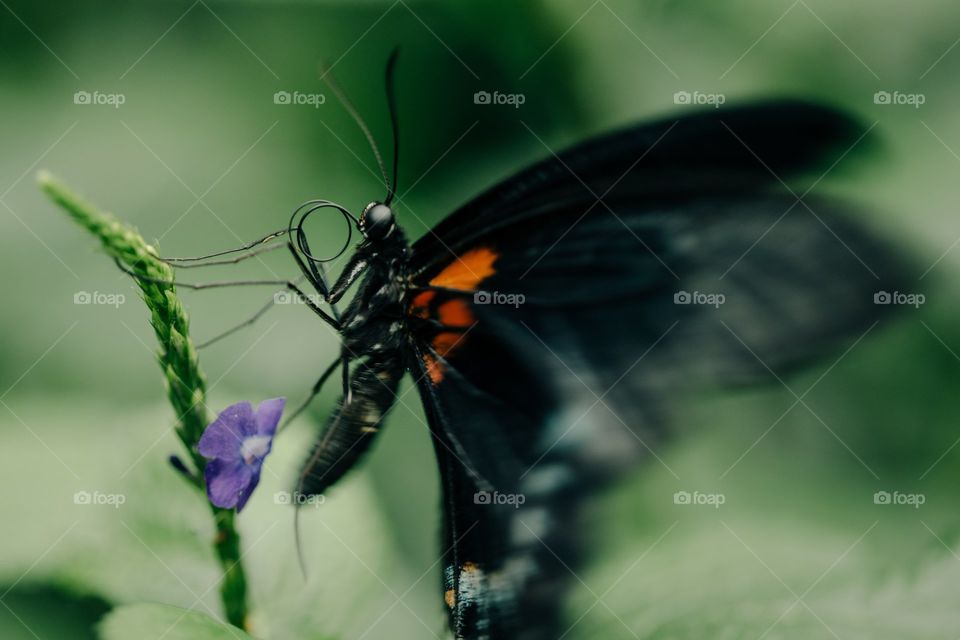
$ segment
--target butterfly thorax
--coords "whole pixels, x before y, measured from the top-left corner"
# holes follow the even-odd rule
[[[376,243],[368,242],[360,245],[345,269],[361,267],[365,270],[352,300],[343,313],[341,333],[344,346],[356,357],[378,352],[399,350],[405,340],[402,302],[404,297],[409,248],[405,235],[397,226],[390,236]]]

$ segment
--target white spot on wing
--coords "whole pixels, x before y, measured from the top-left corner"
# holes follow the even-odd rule
[[[551,518],[549,513],[546,509],[542,508],[530,508],[518,513],[513,519],[511,529],[511,544],[518,546],[528,546],[540,543],[549,533]]]
[[[522,480],[522,493],[531,497],[548,495],[558,490],[569,483],[573,478],[570,469],[560,463],[552,463],[536,467]]]

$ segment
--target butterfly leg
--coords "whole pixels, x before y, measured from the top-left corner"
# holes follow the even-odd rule
[[[328,288],[326,280],[315,262],[305,262],[293,243],[288,241],[287,246],[290,252],[301,271],[304,275],[325,299],[328,297]],[[299,241],[303,243],[305,249],[309,254],[309,248],[305,236]]]
[[[355,253],[346,264],[340,276],[332,286],[326,298],[329,303],[333,304],[339,301],[354,282],[365,272],[369,265],[367,258],[359,254]]]
[[[328,366],[313,386],[307,398],[287,417],[280,430],[285,428],[306,409],[319,393],[325,383],[341,363],[341,359],[338,358]]]
[[[269,234],[263,237],[237,248],[217,252],[197,257],[158,257],[159,260],[177,268],[189,268],[222,264],[234,264],[253,257],[262,253],[280,248],[284,245],[273,245],[263,246],[274,240],[287,234],[287,230],[283,229]],[[238,257],[208,262],[203,262],[207,260],[244,251],[248,252]]]
[[[222,281],[203,283],[186,283],[150,277],[135,273],[118,260],[114,260],[120,269],[140,282],[147,282],[195,290],[199,290],[237,286],[252,286],[281,285],[293,292],[316,314],[336,330],[340,330],[340,322],[326,312],[310,299],[306,293],[302,291],[295,282],[288,280],[256,280]]]
[[[352,389],[350,382],[349,357],[345,350],[343,351],[340,360],[342,364],[342,389],[343,405],[347,406],[351,403],[353,398]]]
[[[238,250],[234,250],[190,258],[169,258],[161,257],[158,259],[177,269],[195,268],[221,265],[236,264],[262,254],[282,248],[285,245],[279,244],[260,246],[238,256],[203,262],[209,258],[231,253]],[[245,247],[238,249],[242,251],[248,249]]]
[[[243,321],[216,335],[196,345],[197,350],[204,349],[242,329],[253,324],[274,307],[277,303],[277,296],[285,291],[281,288],[273,294],[267,302],[254,313]],[[295,283],[299,283],[303,278],[296,280]]]

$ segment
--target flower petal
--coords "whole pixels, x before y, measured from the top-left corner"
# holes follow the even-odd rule
[[[256,465],[255,467],[246,467],[251,470],[251,477],[246,487],[238,498],[236,509],[238,513],[242,510],[258,484],[260,479],[260,465]]]
[[[223,410],[218,416],[205,430],[198,444],[198,450],[205,458],[222,458],[228,460],[240,460],[240,447],[245,436],[252,435],[255,431],[252,405],[248,402],[242,402],[230,406]]]
[[[207,463],[204,474],[206,481],[208,499],[216,506],[223,508],[233,508],[246,502],[256,484],[259,475],[251,468],[239,461],[227,461],[216,459]]]
[[[256,433],[260,435],[268,435],[272,436],[275,433],[283,411],[285,406],[285,398],[281,397],[265,400],[261,403],[257,409],[255,418],[256,422]]]

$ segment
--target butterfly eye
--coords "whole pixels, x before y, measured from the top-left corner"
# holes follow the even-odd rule
[[[394,230],[394,218],[392,210],[386,205],[379,203],[372,203],[365,208],[360,218],[360,228],[362,233],[371,241],[377,241],[386,238]]]

